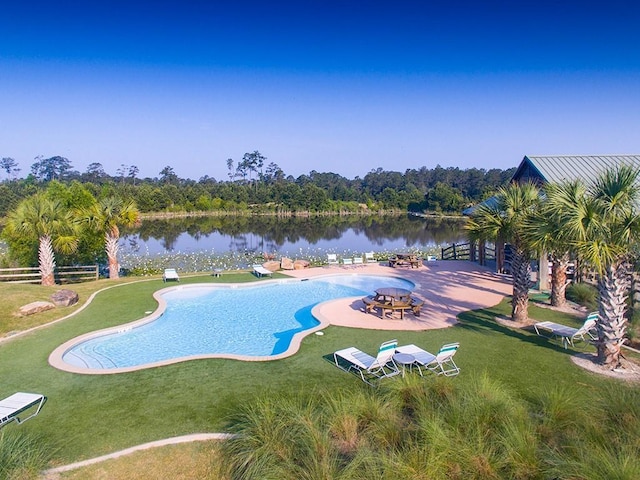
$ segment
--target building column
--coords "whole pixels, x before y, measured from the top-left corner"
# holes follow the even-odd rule
[[[548,253],[543,252],[539,260],[538,278],[539,282],[539,290],[542,291],[550,290],[549,267]]]

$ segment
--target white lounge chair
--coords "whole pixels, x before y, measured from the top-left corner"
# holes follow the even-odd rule
[[[453,376],[457,375],[460,371],[459,367],[454,362],[453,358],[459,347],[459,343],[450,343],[442,346],[436,355],[434,360],[433,360],[425,367],[438,375]]]
[[[343,258],[342,261],[342,265],[345,267],[349,267],[353,266],[353,259],[349,257],[350,258]]]
[[[357,256],[353,258],[353,265],[356,266],[361,266],[364,264],[363,257],[361,256]]]
[[[348,348],[334,352],[334,361],[337,367],[345,371],[358,373],[363,381],[368,384],[372,385],[374,380],[397,375],[401,373],[392,358],[395,352],[397,345],[397,340],[391,340],[381,344],[377,356],[374,357],[354,347]]]
[[[401,346],[396,348],[396,353],[408,354],[414,357],[414,365],[416,365],[421,376],[423,375],[421,367],[425,367],[425,368],[429,365],[436,359],[436,355],[429,352],[420,348],[413,344]]]
[[[374,257],[374,252],[366,252],[364,255],[366,264],[367,263],[377,263],[376,259]]]
[[[175,268],[168,268],[164,270],[163,279],[164,283],[165,282],[169,280],[174,280],[179,281],[179,276]]]
[[[253,273],[258,277],[267,276],[271,277],[272,276],[272,272],[268,269],[259,264],[255,264],[254,266],[253,264]]]
[[[327,264],[331,266],[332,265],[339,265],[339,261],[337,255],[338,254],[327,254]]]
[[[552,322],[538,322],[533,325],[537,335],[557,338],[561,338],[564,348],[568,348],[569,344],[574,348],[576,340],[586,341],[591,340],[597,340],[596,329],[596,324],[598,317],[598,312],[591,312],[586,318],[583,324],[580,328],[575,328]]]
[[[0,428],[13,421],[20,424],[37,415],[40,411],[46,400],[45,395],[29,393],[18,392],[0,401]],[[19,415],[37,406],[35,411],[25,418],[19,418]]]

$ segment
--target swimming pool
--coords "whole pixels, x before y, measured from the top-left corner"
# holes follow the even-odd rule
[[[313,307],[324,301],[346,297],[368,295],[381,286],[414,289],[413,282],[396,277],[352,274],[327,276],[308,280],[278,280],[249,284],[214,285],[196,284],[166,288],[156,293],[161,308],[147,319],[75,339],[56,350],[70,370],[87,373],[108,373],[114,371],[124,371],[178,361],[207,357],[218,357],[252,359],[279,358],[288,354],[294,337],[310,333],[322,327],[311,313]]]

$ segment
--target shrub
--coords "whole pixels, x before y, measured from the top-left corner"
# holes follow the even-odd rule
[[[597,308],[597,301],[598,295],[597,288],[589,284],[583,283],[572,283],[566,290],[566,295],[567,299],[585,307],[589,310],[593,310]]]

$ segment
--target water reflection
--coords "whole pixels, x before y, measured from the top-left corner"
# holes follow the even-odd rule
[[[145,220],[139,228],[122,232],[121,248],[125,251],[154,254],[168,252],[193,252],[207,250],[241,252],[277,252],[284,254],[312,247],[327,250],[378,251],[439,246],[464,241],[463,220],[446,218],[422,218],[410,215],[396,216],[329,216],[305,218],[280,218],[272,216],[224,216]]]

